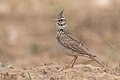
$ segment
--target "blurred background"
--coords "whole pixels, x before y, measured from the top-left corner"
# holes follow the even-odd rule
[[[56,46],[55,39],[56,31],[56,27],[54,21],[54,20],[59,13],[63,10],[65,11],[64,13],[68,21],[68,26],[70,30],[73,34],[77,36],[78,39],[82,40],[85,45],[102,61],[106,64],[111,66],[114,67],[118,66],[120,63],[120,31],[120,0],[0,0],[0,63],[3,64],[10,64],[19,67],[31,66],[35,66],[39,65],[43,63],[49,63],[54,62],[63,65],[68,63],[74,58],[69,56],[68,56],[59,50]],[[90,61],[89,59],[81,57],[80,56],[76,63],[77,64],[91,64],[95,66],[99,66],[94,61]]]

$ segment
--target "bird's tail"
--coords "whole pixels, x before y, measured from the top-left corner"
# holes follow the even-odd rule
[[[99,59],[95,57],[91,57],[89,58],[95,61],[100,65],[101,65],[101,66],[104,70],[104,71],[108,73],[108,72],[112,74],[119,75],[119,73],[115,71],[112,67],[107,65],[103,63],[99,60],[97,60]]]
[[[84,56],[95,61],[96,62],[103,68],[105,72],[107,72],[117,75],[120,73],[116,73],[116,72],[111,66],[107,65],[100,61],[97,57],[93,55],[88,55],[90,56]]]
[[[102,68],[105,68],[105,64],[100,61],[94,54],[88,53],[90,54],[86,54],[89,56],[85,56],[93,60],[99,64]]]
[[[88,57],[93,60],[99,64],[102,68],[106,68],[104,63],[103,63],[96,57],[90,57],[92,56]]]

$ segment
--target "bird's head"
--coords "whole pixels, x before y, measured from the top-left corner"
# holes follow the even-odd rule
[[[61,29],[65,29],[67,26],[67,22],[66,18],[65,18],[63,13],[64,11],[65,10],[61,11],[60,13],[55,20],[56,26],[57,28]]]

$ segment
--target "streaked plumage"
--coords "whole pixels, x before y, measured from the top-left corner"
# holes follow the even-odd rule
[[[98,63],[103,67],[105,66],[101,63],[101,62],[96,59],[96,56],[91,53],[83,44],[83,43],[74,36],[73,37],[72,33],[70,33],[67,27],[67,21],[63,14],[63,11],[62,11],[55,20],[56,24],[57,35],[56,36],[57,45],[61,50],[65,51],[66,54],[72,56],[74,56],[75,57],[72,62],[72,66],[70,67],[73,67],[75,62],[79,55],[80,56],[84,56],[94,60]]]

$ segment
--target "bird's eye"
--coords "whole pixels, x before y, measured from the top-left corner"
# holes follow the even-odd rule
[[[63,19],[58,20],[61,21],[63,21]]]

